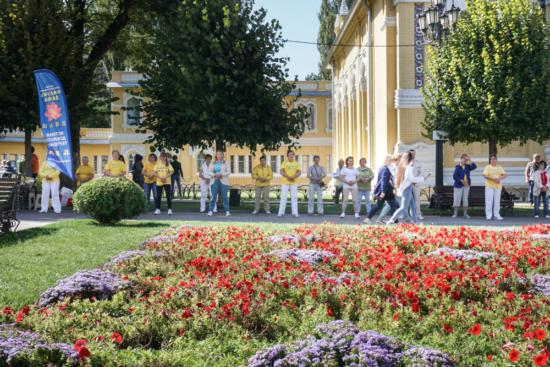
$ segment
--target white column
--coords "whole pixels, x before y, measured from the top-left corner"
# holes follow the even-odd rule
[[[234,166],[232,167],[233,171],[233,173],[238,173],[239,160],[239,156],[237,155],[232,156],[234,157]]]
[[[250,173],[249,160],[249,156],[245,155],[247,156],[244,156],[245,161],[244,162],[244,173],[248,174]]]

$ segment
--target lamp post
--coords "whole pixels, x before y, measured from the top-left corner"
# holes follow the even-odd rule
[[[447,11],[445,11],[447,0],[434,0],[429,8],[419,15],[419,24],[423,34],[424,40],[431,45],[439,48],[452,27],[458,23],[458,17],[461,9],[455,6],[453,0],[452,7]],[[436,142],[436,186],[443,186],[443,148],[444,140],[447,140],[447,134],[439,130],[439,122],[438,113],[439,109],[438,98],[438,83],[436,86],[436,130],[433,134],[433,138]]]

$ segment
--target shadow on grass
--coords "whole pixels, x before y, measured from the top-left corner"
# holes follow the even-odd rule
[[[60,230],[57,228],[52,228],[47,226],[45,227],[32,228],[16,232],[12,232],[0,234],[0,249],[15,245],[24,241],[32,240],[37,237],[44,236],[53,235]]]

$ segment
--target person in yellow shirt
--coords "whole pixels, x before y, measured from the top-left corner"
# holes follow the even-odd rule
[[[148,156],[149,163],[147,163],[142,171],[144,178],[144,190],[149,204],[150,202],[151,191],[153,193],[154,200],[156,204],[157,195],[156,188],[156,177],[154,174],[154,169],[157,163],[158,157],[153,153]]]
[[[260,165],[255,166],[252,172],[252,177],[255,181],[255,209],[252,214],[257,214],[260,209],[260,200],[263,194],[264,208],[266,214],[271,214],[270,211],[269,199],[270,191],[270,182],[273,178],[273,173],[270,166],[266,166],[266,157],[262,156],[260,159]]]
[[[280,169],[280,174],[283,176],[282,181],[282,192],[280,204],[278,217],[282,217],[285,213],[288,193],[289,189],[291,193],[291,200],[292,214],[297,218],[299,217],[298,212],[297,190],[298,186],[297,178],[301,175],[301,167],[299,163],[295,161],[294,157],[295,155],[293,151],[287,151],[287,160],[282,163]]]
[[[77,187],[79,187],[83,184],[93,179],[95,174],[94,168],[88,165],[89,161],[88,157],[83,155],[82,160],[82,165],[78,167],[78,168],[75,175],[76,175],[77,181]]]
[[[104,169],[104,175],[112,177],[120,177],[125,176],[127,172],[126,169],[126,165],[124,161],[119,161],[120,154],[118,150],[113,150],[112,155],[112,160],[108,162]]]
[[[497,159],[496,155],[490,155],[490,165],[486,166],[483,173],[483,177],[486,179],[485,188],[486,216],[487,220],[491,220],[494,214],[494,218],[498,220],[503,220],[499,213],[500,209],[500,202],[502,186],[501,181],[507,177],[507,175],[503,168],[499,165],[497,165]]]
[[[61,213],[61,207],[59,194],[60,178],[59,180],[60,171],[50,166],[46,160],[41,166],[38,174],[42,179],[42,195],[41,208],[40,213],[47,213],[49,205],[49,199],[51,195],[54,212],[58,214]]]
[[[163,190],[165,191],[167,200],[168,208],[168,215],[172,215],[171,202],[171,181],[170,177],[174,172],[173,168],[168,161],[167,153],[160,153],[160,162],[156,164],[153,170],[154,174],[157,179],[156,183],[157,195],[155,202],[156,206],[155,216],[161,213],[160,209]]]

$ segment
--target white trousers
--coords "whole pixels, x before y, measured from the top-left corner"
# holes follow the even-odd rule
[[[279,212],[280,215],[284,215],[286,207],[289,188],[291,193],[291,201],[292,215],[298,215],[298,202],[297,198],[298,186],[297,184],[287,185],[289,184],[282,184],[282,191]]]
[[[212,195],[211,186],[203,180],[201,180],[200,186],[201,190],[200,209],[201,212],[206,210],[206,205],[207,191],[209,191],[211,196]],[[217,203],[215,205],[215,209],[213,210],[217,211]]]
[[[60,181],[53,182],[49,183],[43,180],[42,185],[42,191],[41,212],[47,212],[49,207],[49,199],[51,193],[52,201],[52,205],[55,213],[61,212],[61,207],[59,195],[59,191]]]
[[[420,199],[421,187],[418,185],[413,185],[413,190],[412,188],[413,196],[415,201],[416,211],[417,217],[421,215],[421,208]]]
[[[496,218],[500,217],[499,210],[500,212],[500,207],[501,189],[485,186],[485,195],[486,215],[487,219],[490,219],[494,216]]]

